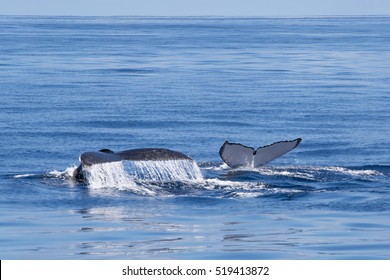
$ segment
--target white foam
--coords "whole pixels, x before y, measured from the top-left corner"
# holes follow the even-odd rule
[[[332,166],[330,167],[325,167],[319,168],[319,171],[323,170],[328,171],[344,174],[348,175],[357,176],[373,176],[384,175],[380,172],[375,170],[366,169],[368,170],[354,170],[343,167]]]
[[[246,190],[250,191],[257,190],[261,190],[266,188],[266,184],[257,182],[243,182],[237,181],[221,180],[216,178],[214,179],[209,179],[205,180],[204,188],[209,189],[215,189],[222,188],[226,190]]]
[[[243,198],[256,198],[265,194],[257,192],[236,192],[234,195],[234,197]]]
[[[31,177],[36,175],[34,174],[18,174],[20,175],[15,175],[14,178],[26,178]]]
[[[286,167],[264,167],[249,169],[248,168],[242,169],[237,169],[243,171],[255,172],[262,175],[273,176],[282,176],[295,178],[299,178],[309,180],[318,180],[319,176],[324,173],[329,172],[336,174],[356,177],[377,176],[384,175],[380,172],[375,170],[357,170],[334,166],[326,167],[309,166],[293,167],[286,166]]]
[[[222,163],[221,165],[215,166],[202,167],[202,169],[216,171],[222,171],[226,170],[231,169],[226,163]]]
[[[54,178],[67,179],[73,179],[73,175],[76,168],[77,167],[73,166],[67,168],[63,171],[54,170],[49,172],[46,174],[23,174],[15,175],[14,178],[20,178],[39,177],[46,176]]]
[[[303,169],[303,170],[290,169],[286,168],[266,168],[262,167],[264,168],[258,169],[259,173],[263,175],[276,176],[281,176],[299,178],[309,180],[315,180],[315,176],[308,170]]]
[[[48,174],[53,177],[58,178],[72,179],[75,171],[77,167],[76,166],[72,166],[67,168],[63,171],[54,170],[49,172]]]

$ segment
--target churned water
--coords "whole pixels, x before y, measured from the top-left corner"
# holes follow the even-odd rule
[[[99,17],[18,17],[0,16],[0,23],[0,249],[0,259],[390,259],[390,17],[241,18]],[[89,184],[81,184],[71,179],[81,153],[106,148],[116,151],[149,147],[169,148],[186,154],[198,162],[118,162],[92,166],[88,173]],[[256,148],[276,141],[293,139],[303,137],[302,143],[290,153],[258,169],[229,169],[219,157],[218,150],[225,140],[242,143]]]

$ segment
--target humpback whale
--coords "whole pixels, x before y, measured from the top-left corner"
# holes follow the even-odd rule
[[[126,150],[118,152],[114,152],[108,149],[103,149],[99,151],[95,152],[85,152],[80,155],[80,164],[74,172],[73,177],[77,180],[82,182],[86,181],[85,175],[83,169],[91,166],[97,164],[124,161],[158,161],[181,160],[187,160],[194,163],[194,160],[186,155],[179,152],[167,149],[159,148],[143,148],[141,149],[136,149]]]
[[[224,142],[219,151],[220,156],[225,163],[231,168],[244,167],[250,167],[255,168],[264,165],[269,162],[281,156],[290,151],[299,145],[302,140],[301,137],[293,140],[287,141],[281,141],[255,149],[238,143],[231,143],[227,141]]]

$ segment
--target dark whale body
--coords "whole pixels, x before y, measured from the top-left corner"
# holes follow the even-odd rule
[[[126,160],[131,161],[157,161],[180,160],[187,160],[194,161],[191,158],[179,152],[167,149],[159,148],[144,148],[142,149],[134,149],[117,152],[114,152],[108,149],[103,149],[99,151],[95,152],[85,152],[80,155],[80,163],[79,167],[75,170],[74,174],[74,178],[79,181],[85,182],[85,177],[82,169],[86,166],[91,166],[95,164],[100,164],[105,163],[122,161]]]

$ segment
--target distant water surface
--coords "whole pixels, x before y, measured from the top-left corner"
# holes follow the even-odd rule
[[[390,17],[238,18],[162,17],[23,17],[0,16],[0,214],[0,259],[390,259],[390,106]],[[188,180],[156,180],[154,176],[138,182],[120,174],[120,167],[114,165],[95,174],[94,181],[86,186],[70,179],[81,153],[106,148],[116,151],[144,147],[161,147],[183,152],[197,161],[201,173]],[[300,137],[304,140],[295,150],[261,168],[232,170],[222,163],[218,151],[225,140],[242,143],[256,148],[273,142]],[[117,174],[108,180],[101,174]]]

